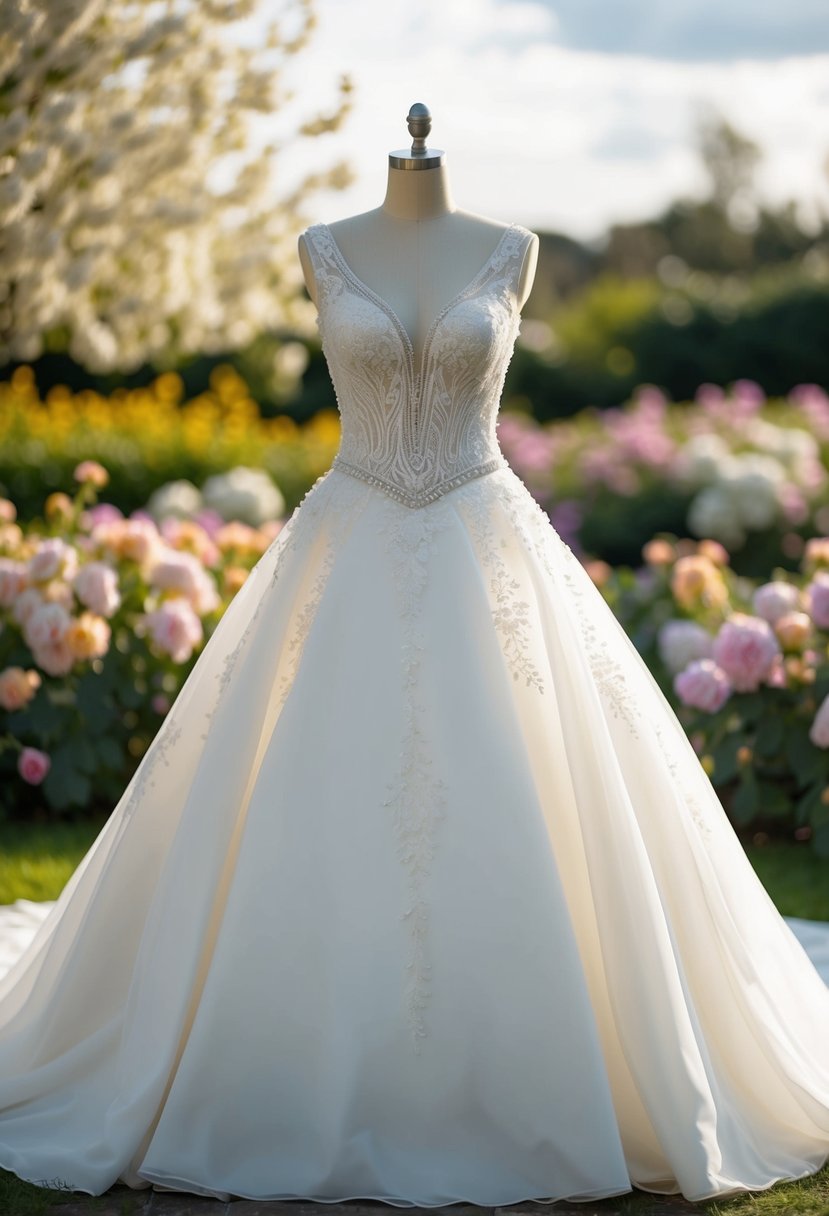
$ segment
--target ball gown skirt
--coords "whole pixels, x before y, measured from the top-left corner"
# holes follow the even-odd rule
[[[398,1206],[600,1198],[638,1188],[701,1199],[815,1173],[829,1156],[829,990],[757,879],[671,706],[586,572],[506,461],[474,471],[413,507],[378,465],[356,467],[354,451],[316,481],[227,608],[119,803],[26,948],[0,981],[0,1166],[39,1184],[100,1194],[119,1180],[229,1198],[379,1199]],[[465,295],[444,371],[497,315],[487,292]],[[335,376],[346,438],[357,435],[358,398],[341,362]],[[329,363],[340,293],[320,295]],[[359,322],[381,337],[388,314],[379,306]]]

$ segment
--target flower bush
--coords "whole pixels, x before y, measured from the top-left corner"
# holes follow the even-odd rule
[[[24,528],[17,521],[13,501],[0,498],[0,793],[0,812],[74,813],[87,808],[108,809],[114,806],[226,607],[283,524],[284,501],[278,487],[247,476],[228,474],[227,485],[238,489],[223,502],[230,509],[243,500],[258,519],[257,526],[225,518],[192,486],[190,517],[163,510],[173,497],[160,492],[154,507],[125,517],[114,504],[96,501],[110,476],[97,460],[84,459],[74,468],[77,489],[73,497],[60,490],[47,496],[42,516]]]
[[[807,540],[797,571],[775,570],[764,583],[741,576],[731,569],[725,549],[719,543],[660,536],[643,549],[644,565],[637,571],[587,563],[610,606],[630,634],[675,709],[736,826],[783,831],[811,839],[818,854],[829,857],[829,536]]]
[[[704,384],[690,403],[669,403],[658,389],[643,385],[625,406],[604,411],[586,410],[573,418],[540,425],[529,416],[506,410],[499,420],[499,443],[516,471],[550,513],[554,524],[573,547],[616,563],[634,564],[643,544],[659,530],[721,541],[745,573],[759,574],[782,562],[797,560],[806,538],[829,530],[829,397],[818,386],[800,385],[785,399],[767,400],[759,385],[739,380],[728,391]]]
[[[76,465],[91,458],[107,469],[107,498],[126,515],[145,507],[162,484],[182,482],[201,487],[204,503],[224,511],[222,504],[232,494],[242,517],[255,524],[256,516],[249,513],[261,500],[266,476],[272,501],[278,490],[288,510],[294,508],[319,475],[329,467],[339,443],[340,427],[336,409],[322,410],[301,426],[287,415],[263,419],[243,380],[229,364],[214,367],[207,390],[186,401],[180,375],[166,371],[145,388],[117,389],[106,397],[89,389],[74,393],[61,386],[51,389],[41,400],[31,367],[21,365],[0,388],[0,492],[15,502],[20,518],[31,519],[42,509],[44,490],[59,493],[72,482]],[[196,499],[186,484],[177,493]],[[185,504],[184,515],[194,508]]]

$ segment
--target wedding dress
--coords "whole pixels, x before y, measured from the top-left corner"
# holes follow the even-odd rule
[[[829,990],[757,879],[676,716],[600,593],[497,447],[495,419],[520,320],[516,290],[530,231],[509,224],[481,271],[433,320],[419,362],[399,317],[349,267],[325,223],[305,229],[319,291],[319,328],[342,419],[341,447],[234,597],[111,817],[0,986],[0,1165],[40,1184],[100,1194],[118,1180],[212,1195],[332,1201],[366,1196],[400,1206],[598,1198],[641,1188],[700,1199],[815,1173],[829,1155]]]

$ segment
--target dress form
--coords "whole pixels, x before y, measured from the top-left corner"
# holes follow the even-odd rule
[[[444,152],[424,146],[432,122],[426,107],[418,103],[411,107],[407,121],[413,140],[412,149],[390,152],[386,195],[380,207],[331,223],[330,231],[350,269],[392,308],[410,337],[416,361],[420,360],[424,339],[435,316],[470,282],[493,251],[506,225],[457,207],[452,196]],[[539,244],[537,236],[528,247],[518,286],[519,310],[530,293],[536,271]],[[298,252],[309,294],[316,306],[318,301],[313,268],[303,235],[299,237]]]

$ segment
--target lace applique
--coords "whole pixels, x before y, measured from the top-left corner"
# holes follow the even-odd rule
[[[304,232],[318,287],[318,325],[342,423],[341,443],[333,465],[413,508],[425,506],[461,484],[507,465],[496,438],[496,421],[504,381],[520,325],[516,291],[531,232],[514,223],[503,230],[492,254],[467,286],[446,305],[430,325],[417,369],[412,344],[393,309],[351,270],[326,224],[313,224]]]
[[[523,679],[527,687],[535,687],[543,695],[544,685],[540,672],[529,656],[529,641],[531,634],[531,607],[529,601],[519,598],[520,582],[511,576],[491,537],[487,504],[489,497],[483,499],[475,493],[463,497],[458,503],[490,574],[490,589],[494,598],[491,611],[494,625],[502,640],[503,653],[515,680]]]
[[[499,478],[495,491],[527,548],[535,553],[553,584],[559,582],[552,554],[552,546],[556,547],[565,560],[561,575],[577,606],[576,618],[590,667],[598,688],[616,717],[624,722],[633,736],[638,737],[639,708],[629,689],[622,665],[611,653],[607,638],[603,636],[591,619],[590,608],[584,598],[585,581],[590,577],[571,549],[555,530],[548,517],[521,480],[510,470],[507,481]],[[602,599],[601,607],[610,610]]]
[[[687,807],[691,817],[704,837],[710,838],[711,834],[710,828],[695,796],[681,779],[678,762],[675,753],[671,752],[664,739],[660,723],[654,723],[653,728],[656,739],[668,767],[672,779],[682,800]]]
[[[428,558],[435,532],[444,525],[446,517],[439,507],[412,514],[390,507],[390,518],[385,527],[389,557],[394,569],[394,582],[401,599],[401,621],[404,629],[403,666],[405,721],[398,777],[387,786],[389,794],[382,805],[391,809],[398,842],[398,856],[408,875],[409,906],[400,918],[408,923],[411,940],[411,957],[407,967],[408,979],[406,990],[408,1017],[415,1054],[420,1052],[422,1039],[427,1036],[425,1013],[431,992],[431,965],[428,958],[429,907],[424,888],[435,854],[437,829],[445,814],[445,783],[435,772],[424,726],[424,710],[418,694],[418,674],[426,642],[420,627],[422,599],[426,583]]]
[[[608,702],[615,717],[624,721],[633,737],[638,737],[637,718],[639,709],[630,693],[621,663],[611,655],[607,639],[597,628],[584,605],[584,593],[579,576],[572,569],[572,563],[576,563],[584,577],[589,578],[578,560],[567,545],[566,559],[571,568],[563,570],[563,577],[578,606],[577,618],[593,676],[598,687]]]
[[[142,758],[125,795],[127,800],[123,813],[125,818],[130,818],[143,797],[145,792],[154,788],[156,771],[160,761],[165,767],[169,767],[168,752],[181,735],[181,728],[172,706],[165,720]]]

